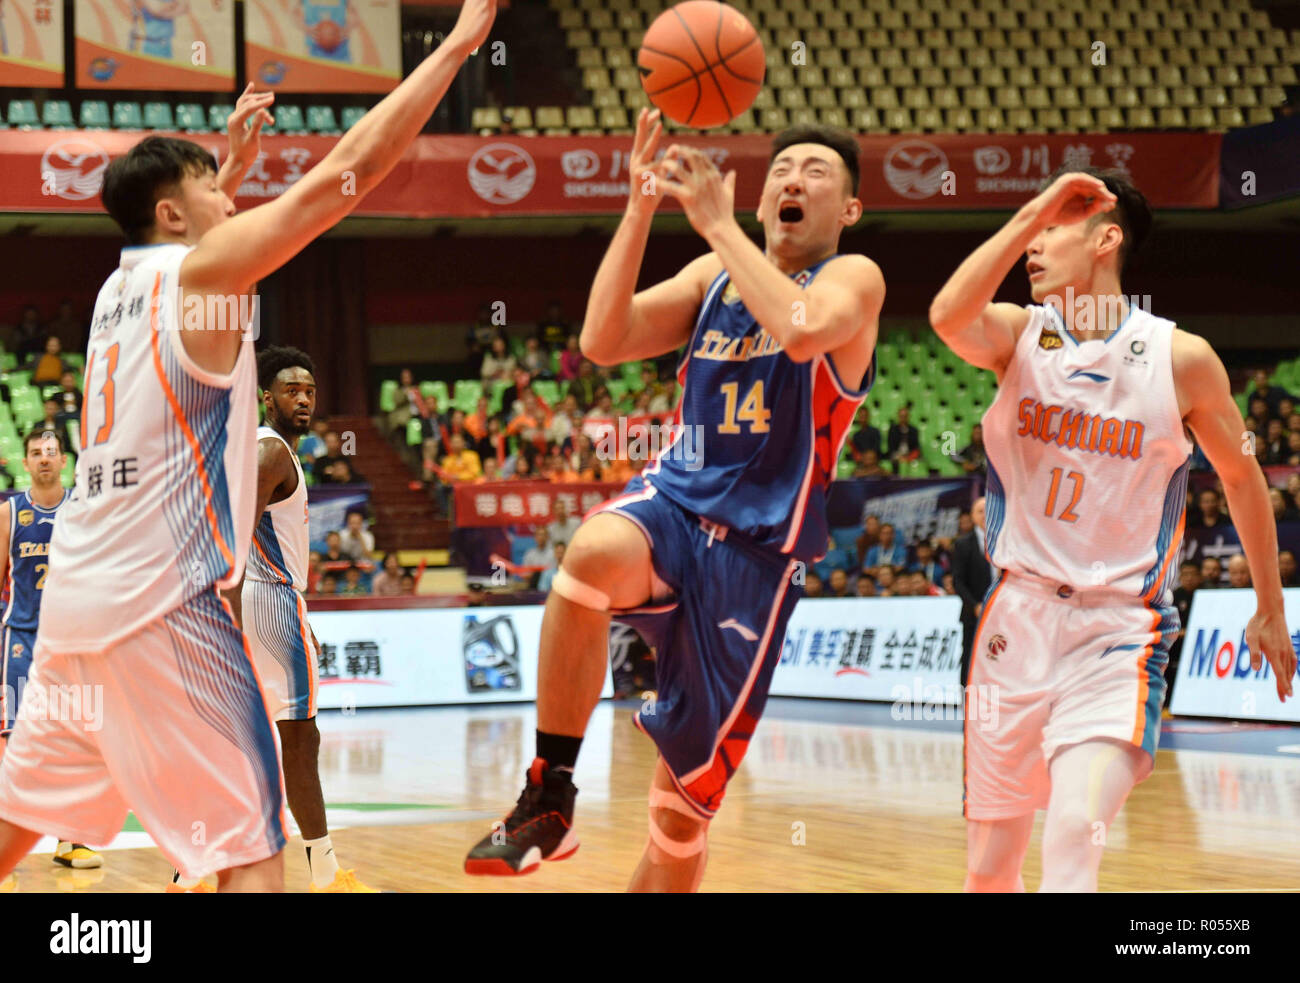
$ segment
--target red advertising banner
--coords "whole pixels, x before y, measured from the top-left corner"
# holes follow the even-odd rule
[[[605,482],[555,483],[543,481],[502,481],[460,484],[454,488],[456,526],[498,526],[547,524],[552,521],[555,503],[563,500],[570,515],[579,517],[616,495],[626,484]]]
[[[1155,207],[1217,208],[1220,133],[1171,132],[1165,133],[1046,135],[945,135],[860,137],[863,176],[860,192],[866,211],[1012,209],[1029,199],[1043,179],[1061,165],[1119,167],[1127,170]],[[625,207],[630,139],[619,137],[513,137],[425,136],[418,138],[384,182],[357,205],[356,214],[426,218],[618,213]],[[0,211],[99,211],[98,193],[105,165],[141,138],[139,133],[59,131],[8,132],[0,149]],[[279,195],[327,154],[338,138],[280,135],[263,138],[263,154],[241,187],[236,204],[244,209]],[[771,140],[762,136],[700,136],[680,140],[707,152],[721,169],[737,171],[736,201],[741,212],[754,209],[767,169]],[[224,155],[226,139],[224,134],[192,138]]]

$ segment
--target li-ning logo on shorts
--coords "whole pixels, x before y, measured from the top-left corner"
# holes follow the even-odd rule
[[[990,638],[987,649],[989,658],[995,660],[1006,650],[1007,644],[1007,639],[1002,634],[995,634]]]

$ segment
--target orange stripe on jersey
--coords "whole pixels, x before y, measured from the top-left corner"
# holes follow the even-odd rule
[[[316,704],[317,688],[314,684],[316,652],[311,640],[311,634],[308,623],[305,601],[300,593],[294,590],[300,621],[300,632],[305,652],[308,660],[309,690],[309,716],[315,717],[317,710]]]
[[[978,663],[978,650],[977,646],[983,627],[996,599],[1006,582],[1005,574],[986,601],[972,638],[970,660],[966,685],[967,691],[966,700],[969,705],[970,693],[975,685],[974,676]],[[966,814],[966,796],[968,765],[968,742],[967,733],[974,715],[967,711],[963,724],[963,751],[962,772],[963,794],[963,815]]]
[[[204,455],[167,378],[162,363],[159,344],[159,330],[157,320],[159,306],[158,302],[162,276],[160,272],[156,275],[151,299],[150,336],[154,367],[167,400],[198,463],[197,470],[204,496],[204,508],[215,542],[232,570],[236,564],[235,558],[229,546],[222,537],[212,504],[213,494],[206,472]]]
[[[83,394],[83,404],[80,417],[79,437],[80,449],[84,452],[87,446],[87,414],[89,402]],[[87,363],[83,380],[83,388],[88,389],[93,371],[95,358],[95,353],[92,349]]]
[[[1168,548],[1160,570],[1149,591],[1142,598],[1144,602],[1150,603],[1163,588],[1173,558],[1179,555],[1182,537],[1183,538],[1186,508],[1185,503],[1175,527],[1175,534]]]
[[[1149,685],[1147,663],[1153,653],[1154,646],[1161,637],[1159,626],[1162,618],[1160,610],[1151,610],[1152,620],[1150,629],[1153,633],[1153,640],[1145,646],[1138,658],[1136,666],[1138,675],[1138,693],[1134,728],[1131,743],[1138,747],[1142,747],[1144,734],[1146,727],[1146,704],[1149,692]]]
[[[286,578],[285,573],[279,568],[278,568],[258,542],[256,536],[256,531],[251,542],[265,561],[267,565],[280,579],[282,583],[289,584],[290,580]]]

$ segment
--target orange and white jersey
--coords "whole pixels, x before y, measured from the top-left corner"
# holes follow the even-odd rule
[[[272,427],[262,426],[257,429],[257,440],[272,439],[280,441],[287,448],[297,474],[297,487],[287,498],[270,504],[256,522],[247,569],[247,578],[261,582],[287,584],[299,591],[305,590],[309,547],[309,526],[308,499],[305,478],[296,452]]]
[[[1133,306],[1109,339],[1079,342],[1065,330],[1059,312],[1053,307],[1029,306],[1030,320],[1018,343],[994,401],[982,419],[988,463],[987,548],[993,563],[1006,571],[1040,578],[1077,590],[1111,588],[1160,605],[1177,574],[1177,556],[1182,537],[1190,444],[1180,415],[1172,374],[1171,347],[1174,324]]]
[[[195,597],[240,582],[251,539],[256,488],[256,367],[251,332],[246,331],[236,364],[228,375],[217,375],[198,368],[184,350],[179,326],[189,310],[177,304],[179,269],[191,247],[180,243],[123,248],[121,263],[101,288],[96,302],[87,355],[75,489],[55,524],[42,612],[41,641],[55,652],[98,653]]]

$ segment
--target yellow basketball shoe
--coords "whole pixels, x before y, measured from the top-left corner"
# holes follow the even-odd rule
[[[310,893],[383,893],[365,885],[355,876],[354,870],[340,868],[336,873],[332,882],[324,887],[317,887],[313,882],[310,887]]]
[[[0,893],[15,893],[18,889],[18,881],[16,874],[12,873],[0,883]]]
[[[60,841],[53,857],[53,862],[63,866],[78,869],[91,869],[103,867],[103,859],[100,854],[82,844]]]

